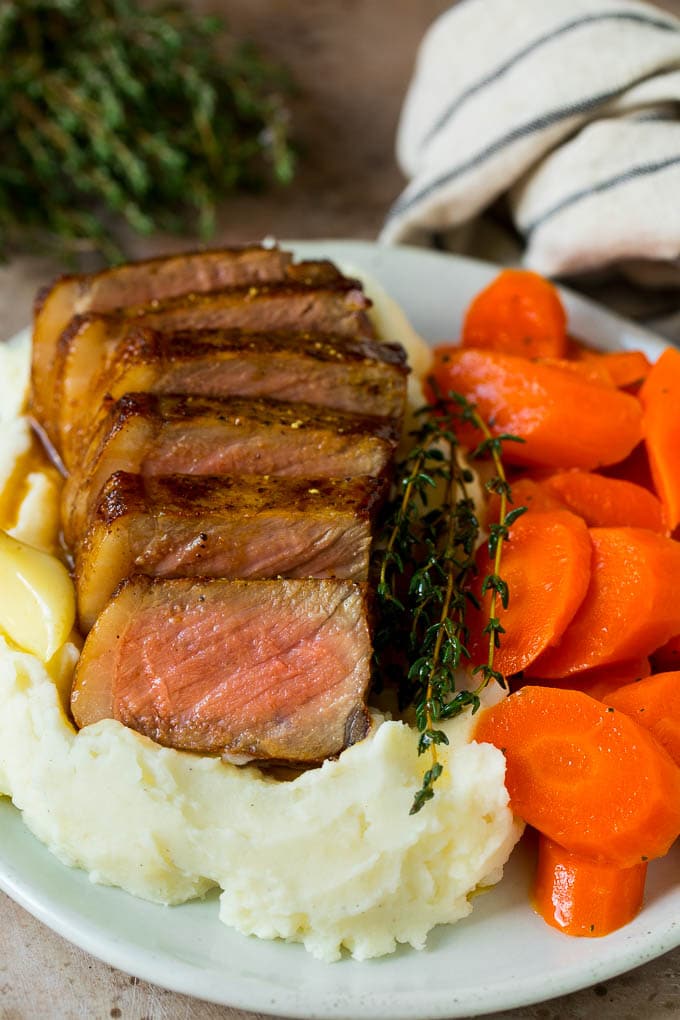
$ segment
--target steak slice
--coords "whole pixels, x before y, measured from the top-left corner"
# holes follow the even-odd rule
[[[361,475],[380,475],[388,469],[399,437],[399,424],[393,419],[373,418],[315,407],[305,403],[289,403],[263,398],[209,398],[200,396],[136,393],[123,395],[113,406],[91,444],[89,455],[68,476],[63,490],[62,517],[65,540],[69,546],[83,533],[92,504],[113,472],[124,471],[149,476],[176,474],[209,475],[259,474],[292,477],[338,478]]]
[[[62,430],[87,399],[92,381],[109,372],[117,357],[118,347],[133,326],[143,325],[167,332],[184,332],[185,342],[189,343],[193,330],[238,329],[253,332],[269,332],[279,330],[312,331],[350,337],[359,335],[374,336],[366,311],[369,303],[356,282],[340,277],[332,285],[318,286],[301,282],[282,285],[231,289],[203,295],[191,295],[176,299],[128,309],[118,313],[91,313],[73,318],[59,338],[53,367],[51,402],[42,418],[35,412],[37,419],[58,449]]]
[[[248,246],[243,248],[184,253],[131,263],[90,274],[61,276],[51,285],[39,293],[34,311],[32,382],[32,402],[34,415],[42,422],[48,407],[53,381],[52,370],[59,336],[74,316],[88,312],[111,312],[125,307],[142,305],[191,293],[202,293],[229,287],[285,281],[292,262],[292,254],[276,247]]]
[[[232,578],[331,577],[367,580],[372,522],[385,493],[386,484],[382,479],[366,478],[317,480],[246,476],[237,478],[179,475],[147,479],[127,472],[116,472],[105,484],[85,538],[75,547],[75,578],[81,628],[87,632],[121,580],[136,572],[163,577],[199,576]]]
[[[311,764],[323,761],[364,737],[370,727],[364,699],[369,680],[371,651],[367,620],[365,586],[339,579],[258,581],[211,579],[159,580],[138,575],[122,583],[88,636],[76,669],[71,705],[76,724],[82,727],[110,717],[168,747],[252,759]]]
[[[311,328],[349,336],[361,335],[374,336],[366,310],[370,304],[358,283],[334,271],[333,278],[318,280],[319,272],[279,284],[229,288],[204,294],[192,294],[106,312],[92,310],[72,316],[58,338],[52,362],[50,378],[51,391],[48,403],[37,400],[34,414],[51,437],[55,420],[65,389],[64,378],[73,373],[92,378],[109,365],[117,344],[133,324],[142,324],[170,331],[212,328],[234,328],[258,330]],[[41,418],[37,412],[44,403],[44,413]]]
[[[102,414],[102,405],[106,396],[116,400],[128,392],[183,393],[213,397],[241,396],[250,398],[270,397],[286,402],[303,402],[347,412],[402,420],[406,396],[407,357],[401,346],[366,338],[353,338],[308,332],[282,331],[260,334],[238,330],[202,331],[172,334],[138,327],[118,343],[112,368],[97,377],[93,368],[71,372],[64,379],[62,410],[59,420],[60,454],[69,469],[81,463]],[[100,337],[100,321],[94,331],[88,328],[76,347],[81,366],[90,361]]]

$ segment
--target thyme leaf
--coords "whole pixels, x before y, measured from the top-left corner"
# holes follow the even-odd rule
[[[202,16],[170,0],[137,3],[133,0],[1,0],[0,7],[0,152],[0,251],[31,249],[36,241],[64,255],[96,249],[110,261],[120,261],[123,252],[111,233],[126,225],[142,235],[155,230],[186,231],[207,238],[213,231],[218,199],[237,188],[260,187],[270,179],[286,184],[295,173],[288,112],[283,97],[291,88],[288,75],[265,60],[252,44],[236,42],[219,18]]]
[[[461,394],[451,393],[444,399],[437,393],[433,402],[417,411],[418,427],[412,432],[413,446],[397,468],[393,499],[389,503],[375,557],[378,620],[374,640],[375,673],[398,684],[400,708],[413,707],[418,735],[418,755],[428,754],[430,763],[414,796],[410,814],[418,813],[435,794],[434,786],[444,770],[437,749],[449,741],[439,724],[467,710],[478,711],[482,690],[492,681],[506,687],[505,677],[494,667],[494,655],[504,631],[497,614],[498,605],[507,608],[510,592],[500,573],[503,542],[507,539],[510,527],[526,508],[507,509],[512,496],[502,463],[502,443],[515,440],[511,435],[494,436],[473,405]],[[472,425],[482,435],[479,443],[469,456],[470,460],[489,460],[495,472],[485,486],[500,497],[500,518],[489,527],[488,546],[494,569],[482,581],[480,594],[490,593],[489,619],[483,632],[489,635],[487,662],[475,665],[470,662],[466,609],[480,604],[470,587],[477,571],[475,554],[480,542],[481,529],[470,487],[474,478],[455,431],[462,421]],[[479,681],[472,690],[457,687],[458,674],[465,665]],[[439,499],[430,505],[436,490]]]

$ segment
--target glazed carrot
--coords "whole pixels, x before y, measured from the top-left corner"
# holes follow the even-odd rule
[[[550,491],[540,482],[528,477],[521,477],[512,482],[511,490],[512,494],[512,502],[509,508],[524,506],[529,510],[541,512],[555,510],[566,509],[564,502]],[[489,498],[484,515],[487,524],[498,521],[500,512],[500,496],[492,492]]]
[[[643,423],[643,432],[656,489],[665,509],[666,523],[672,532],[680,523],[680,350],[668,347],[653,366],[640,392],[640,399],[644,410]]]
[[[655,737],[665,748],[676,763],[680,766],[680,671],[660,673],[622,687],[604,699],[607,704],[631,716],[641,725],[650,730]]]
[[[651,671],[650,661],[646,656],[617,663],[609,664],[580,672],[564,678],[549,680],[542,678],[525,678],[523,682],[580,691],[600,701],[605,701],[608,696],[625,685],[633,683],[649,676]]]
[[[506,784],[514,813],[548,837],[579,854],[622,867],[631,867],[641,861],[664,855],[680,833],[680,769],[651,734],[626,715],[579,692],[528,685],[495,706],[481,712],[475,733],[476,741],[489,742],[504,751],[506,759]]]
[[[645,380],[651,368],[651,363],[644,353],[640,351],[629,351],[597,352],[581,347],[577,354],[575,363],[607,374],[614,385],[621,388],[638,386]]]
[[[523,670],[545,650],[558,641],[573,618],[589,587],[592,548],[587,529],[582,520],[565,510],[533,512],[520,517],[511,527],[509,538],[503,547],[503,578],[508,585],[510,596],[507,610],[498,604],[496,612],[505,631],[495,655],[494,667],[507,676]],[[483,663],[487,659],[489,640],[484,630],[489,618],[490,592],[482,596],[480,579],[493,571],[493,564],[485,545],[479,550],[477,558],[478,578],[475,593],[481,604],[480,612],[469,607],[467,618],[470,633],[468,646],[473,663]]]
[[[540,484],[549,493],[561,500],[568,509],[582,517],[589,526],[601,527],[614,526],[626,526],[646,528],[659,532],[665,531],[662,506],[659,500],[645,488],[623,480],[609,478],[590,472],[575,470],[555,474]]]
[[[655,671],[662,672],[680,670],[680,633],[671,638],[652,653],[651,660]]]
[[[664,533],[665,528],[661,504],[657,497],[647,489],[634,483],[590,472],[576,470],[557,472],[539,480],[527,477],[516,479],[512,485],[513,505],[523,505],[532,510],[544,511],[562,508],[570,511],[583,518],[589,526],[625,526],[642,527]],[[486,513],[486,520],[497,520],[501,498],[493,494],[489,500]]]
[[[547,923],[570,936],[599,937],[617,930],[635,918],[642,906],[647,868],[647,861],[625,868],[593,860],[566,849],[543,835],[539,835],[537,867],[533,882],[532,899],[534,907]]]
[[[638,400],[611,387],[597,384],[565,370],[512,355],[451,347],[440,347],[435,352],[433,372],[440,393],[459,392],[477,405],[480,415],[491,424],[494,434],[511,433],[522,438],[522,443],[507,442],[504,446],[504,459],[510,463],[545,466],[555,469],[573,467],[587,469],[616,462],[626,457],[642,437],[641,410]],[[460,426],[461,441],[468,445],[477,445],[480,436],[469,426]]]
[[[611,375],[606,366],[595,361],[570,360],[566,358],[539,358],[537,362],[564,370],[597,384],[604,385],[610,388],[615,388]]]
[[[678,594],[680,571],[680,543],[646,529],[632,528],[591,528],[590,535],[594,551],[590,586],[581,605],[558,645],[546,651],[529,668],[529,675],[550,679],[558,679],[593,667],[649,655],[672,636],[680,632],[680,600]]]
[[[529,270],[507,269],[500,273],[490,285],[477,295],[468,308],[464,321],[461,341],[463,346],[488,349],[530,357],[542,356],[561,357],[567,351],[566,315],[556,288],[546,279]]]

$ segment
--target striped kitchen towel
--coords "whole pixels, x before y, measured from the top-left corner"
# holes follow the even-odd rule
[[[666,309],[680,309],[680,20],[657,7],[637,0],[462,0],[434,22],[424,39],[402,113],[397,142],[398,159],[410,182],[389,212],[380,240],[438,246],[505,261],[519,261],[549,276],[574,276],[614,265],[644,285],[666,288]]]

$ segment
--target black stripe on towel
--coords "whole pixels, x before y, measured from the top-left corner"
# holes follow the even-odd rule
[[[617,98],[633,87],[659,75],[659,67],[637,79],[630,80],[617,88],[586,98],[567,106],[557,108],[513,129],[491,143],[474,155],[433,180],[419,191],[410,196],[404,194],[395,202],[387,214],[386,221],[392,220],[417,205],[442,187],[480,165],[513,143],[571,117],[587,113],[608,102]]]
[[[520,228],[525,237],[529,237],[536,229],[558,213],[590,196],[604,192],[635,179],[659,172],[672,166],[680,164],[680,155],[678,155],[651,163],[641,164],[591,186],[581,189],[562,199],[540,215],[525,228]]]
[[[557,38],[585,25],[612,20],[619,21],[629,21],[665,31],[677,32],[677,26],[667,21],[648,15],[631,12],[620,11],[586,15],[569,21],[532,41],[483,78],[466,88],[441,114],[422,139],[421,145],[427,145],[441,130],[467,100],[501,77],[531,53]]]

